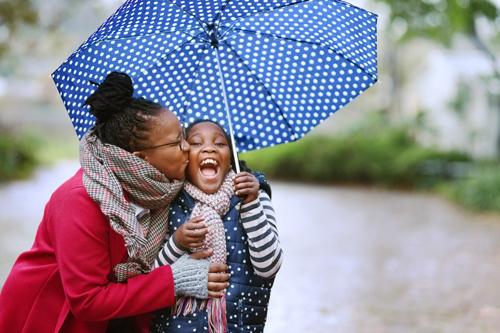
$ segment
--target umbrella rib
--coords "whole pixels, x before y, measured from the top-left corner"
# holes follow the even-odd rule
[[[325,46],[324,44],[305,41],[295,39],[291,38],[283,37],[270,34],[258,32],[250,30],[242,29],[239,28],[231,30],[234,31],[240,31],[242,32],[251,34],[264,36],[277,39],[306,44],[320,46]],[[331,50],[338,55],[342,57],[347,61],[367,74],[371,76],[373,80],[378,81],[378,80],[376,76],[372,74],[367,72],[366,70],[350,59],[346,57],[343,53],[335,49],[331,46],[327,49]]]
[[[94,45],[102,42],[115,41],[123,40],[141,37],[146,37],[162,35],[170,34],[174,33],[181,32],[185,33],[190,36],[195,36],[193,35],[191,34],[186,31],[193,30],[197,30],[200,28],[192,28],[190,29],[185,29],[169,31],[158,32],[146,34],[132,36],[128,36],[115,38],[103,39],[99,39],[91,43],[88,44],[90,45]],[[206,39],[202,39],[204,38],[197,37],[205,42],[210,42]],[[201,33],[197,35],[196,36],[202,35],[201,34]]]
[[[197,36],[193,36],[193,38],[181,44],[176,46],[173,50],[157,59],[155,62],[155,65],[159,64],[157,63],[167,58],[168,56],[177,51],[182,47],[187,44],[191,42]],[[148,71],[155,66],[150,66],[147,71]],[[141,72],[143,73],[142,70]],[[137,76],[138,77],[141,75]],[[134,79],[136,78],[135,76]],[[201,32],[200,33],[201,35]]]
[[[275,7],[258,12],[239,17],[239,19],[246,18],[263,14],[264,13],[272,12],[281,9],[288,7],[302,5],[300,4],[311,2],[320,2],[323,0],[302,0],[304,1],[299,1],[294,3],[286,4],[282,6]],[[340,3],[349,7],[352,7],[368,13],[373,15],[378,16],[378,15],[360,7],[354,5],[341,0],[337,0],[339,1],[333,1],[339,3]],[[231,20],[231,19],[228,20],[224,22],[232,21]]]
[[[186,13],[187,14],[193,17],[197,20],[199,24],[208,36],[209,34],[205,28],[203,24],[203,22],[206,26],[206,22],[201,21],[197,16],[181,7],[175,3],[170,0],[168,0],[169,2]]]
[[[180,48],[194,40],[198,36],[191,36],[193,37],[189,40],[181,44],[176,46],[172,51],[160,57],[158,61],[165,59],[170,55],[180,49]],[[201,35],[201,32],[200,33]]]
[[[239,19],[235,21],[224,33],[220,38],[221,42],[222,41],[224,37],[225,37],[228,32],[230,32],[235,25],[240,22],[240,19]],[[220,30],[220,25],[219,28]]]
[[[284,8],[292,6],[296,6],[307,2],[319,2],[322,0],[303,0],[305,1],[295,2],[297,3],[286,4],[282,6],[274,7],[269,9],[254,13],[239,17],[240,20],[244,18],[246,18],[259,15],[265,13],[270,12]],[[226,20],[228,21],[223,21],[225,22],[232,21],[230,20]]]
[[[275,103],[274,99],[271,94],[260,79],[255,75],[253,74],[253,70],[246,65],[245,62],[238,54],[230,44],[226,43],[224,43],[231,51],[234,55],[257,81],[264,90],[271,98],[272,103],[274,104],[279,111],[283,118],[286,120],[287,118],[286,116],[280,107]],[[293,137],[298,139],[298,136],[288,122],[289,121],[285,121],[289,129],[293,134]]]
[[[192,37],[194,38],[190,40],[192,40],[196,38],[196,39],[200,39],[201,40],[205,43],[210,43],[210,41],[204,38],[200,37],[201,33],[201,32],[197,35],[192,35],[189,33],[185,33]]]
[[[219,12],[214,20],[214,23],[218,18],[217,31],[219,30],[222,18],[222,13],[226,8],[231,0],[227,0],[225,4],[223,5],[219,11]]]

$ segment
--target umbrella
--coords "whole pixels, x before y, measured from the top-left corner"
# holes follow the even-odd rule
[[[166,106],[178,116],[181,121],[188,123],[200,118],[216,120],[233,136],[234,154],[297,140],[377,81],[376,15],[346,2],[338,0],[298,0],[250,1],[212,0],[200,1],[173,0],[128,0],[60,66],[52,75],[79,138],[94,124],[95,119],[82,104],[96,88],[90,81],[101,82],[110,71],[126,72],[134,80],[135,96],[141,96]]]

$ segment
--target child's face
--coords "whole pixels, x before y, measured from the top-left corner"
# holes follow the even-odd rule
[[[204,192],[210,194],[215,193],[221,186],[226,176],[230,169],[230,150],[223,130],[216,124],[209,122],[201,122],[193,127],[188,134],[187,140],[190,144],[189,163],[186,173],[186,178]]]

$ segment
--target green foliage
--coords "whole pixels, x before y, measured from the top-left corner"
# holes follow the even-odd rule
[[[38,23],[38,14],[33,1],[31,0],[8,0],[10,1],[0,0],[0,28],[5,35],[0,42],[0,57],[8,48],[9,38],[13,37],[21,25],[26,24],[34,25],[34,24]]]
[[[0,0],[0,58],[12,51],[12,43],[17,44],[22,44],[26,47],[32,47],[39,40],[39,36],[52,32],[57,31],[68,17],[78,9],[76,5],[84,2],[80,0],[50,1],[20,0]],[[91,2],[86,2],[85,5],[89,6]]]
[[[2,181],[29,176],[37,163],[36,153],[37,143],[36,139],[32,137],[24,137],[22,138],[16,137],[3,129],[0,133],[0,181]]]
[[[456,112],[456,114],[463,118],[465,117],[469,106],[470,101],[472,100],[471,93],[471,89],[465,81],[459,81],[457,88],[457,93],[454,99],[449,102],[449,107]]]
[[[431,186],[439,179],[446,177],[446,173],[439,173],[432,179],[425,172],[425,162],[430,161],[469,161],[468,157],[463,154],[452,152],[444,152],[419,146],[411,136],[412,131],[419,125],[416,121],[412,124],[395,127],[389,125],[384,117],[376,115],[349,133],[335,137],[327,136],[308,136],[296,142],[241,154],[240,158],[245,160],[252,169],[264,171],[269,178],[293,181],[302,181],[328,183],[347,183],[377,185],[388,187],[414,188]]]
[[[466,178],[455,182],[441,185],[438,191],[461,204],[469,208],[476,210],[490,210],[500,212],[500,167],[497,162],[495,163],[489,163],[485,165],[479,166],[473,174]]]
[[[9,1],[0,1],[0,24],[5,25],[10,29],[14,29],[18,27],[18,25],[23,23],[34,24],[38,22],[38,15],[35,8],[33,1],[29,0],[11,0]]]
[[[493,22],[499,15],[498,9],[494,3],[489,0],[426,0],[420,1],[398,0],[376,0],[387,3],[391,9],[390,20],[393,24],[397,22],[401,25],[401,22],[405,22],[407,27],[401,39],[410,39],[416,37],[426,36],[446,44],[450,43],[454,33],[462,33],[468,36],[475,37],[476,35],[475,22],[478,17],[484,17]]]

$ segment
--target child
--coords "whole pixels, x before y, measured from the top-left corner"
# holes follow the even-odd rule
[[[222,294],[222,299],[212,299],[178,298],[176,306],[157,311],[151,325],[151,332],[263,332],[273,280],[281,265],[283,258],[276,227],[274,214],[269,195],[264,191],[259,189],[259,181],[242,162],[242,169],[249,170],[235,174],[231,168],[232,156],[230,139],[219,124],[206,120],[201,120],[190,125],[187,130],[187,140],[190,144],[189,163],[186,173],[187,180],[183,188],[171,205],[169,217],[169,231],[171,236],[156,259],[155,267],[173,263],[184,253],[196,251],[205,248],[213,248],[211,261],[227,263],[230,271],[229,287]]]

